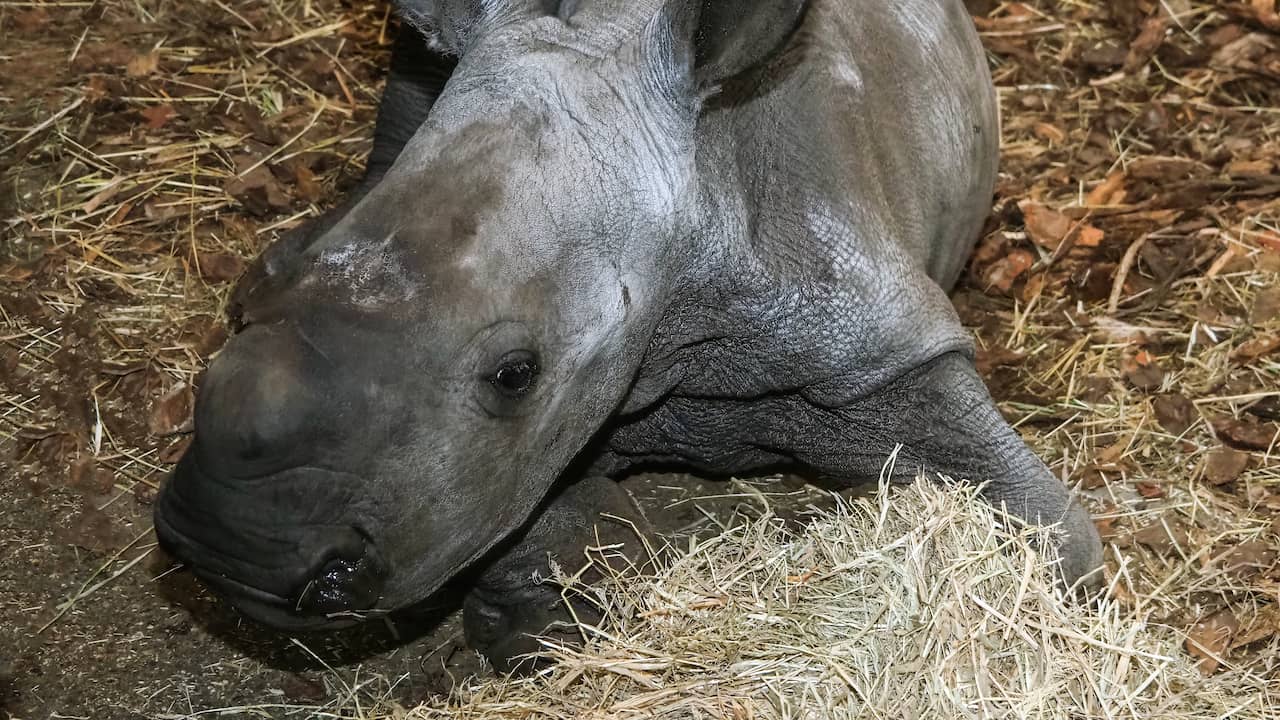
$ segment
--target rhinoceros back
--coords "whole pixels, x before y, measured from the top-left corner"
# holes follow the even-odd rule
[[[907,258],[945,289],[956,281],[990,207],[998,153],[998,123],[995,97],[982,46],[961,0],[814,0],[786,54],[747,87],[732,87],[710,108],[705,138],[733,138],[730,165],[736,169],[750,208],[752,241],[764,262],[779,271],[814,277],[842,277]]]
[[[698,133],[698,165],[721,226],[708,234],[720,273],[673,310],[673,318],[661,326],[646,373],[662,376],[661,364],[708,369],[683,375],[681,389],[690,393],[725,393],[723,376],[773,378],[788,387],[818,388],[833,403],[866,394],[907,371],[947,352],[971,353],[972,341],[958,320],[945,291],[957,280],[990,206],[998,149],[998,132],[994,91],[975,29],[960,0],[813,0],[785,51],[765,68],[734,79],[706,104]],[[750,383],[736,391],[745,396],[760,389]],[[699,343],[692,359],[679,347]],[[690,326],[690,312],[701,319]]]

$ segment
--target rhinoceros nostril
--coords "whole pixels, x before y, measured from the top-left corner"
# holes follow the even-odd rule
[[[357,612],[371,608],[379,600],[384,578],[384,572],[375,550],[361,539],[357,554],[349,542],[343,542],[331,548],[325,554],[326,559],[314,571],[298,592],[295,601],[295,612],[306,615],[330,615],[347,612]],[[343,533],[344,539],[360,536],[356,533]]]

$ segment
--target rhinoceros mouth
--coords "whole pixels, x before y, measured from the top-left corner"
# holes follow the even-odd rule
[[[371,577],[362,586],[344,585],[343,581],[365,568],[339,559],[326,562],[314,578],[305,584],[291,597],[244,582],[225,571],[227,564],[225,559],[200,546],[171,527],[161,515],[156,518],[157,535],[163,547],[172,555],[184,563],[190,571],[212,591],[254,621],[283,630],[334,629],[354,624],[385,612],[374,607],[378,599],[375,591],[381,584],[376,577]],[[367,566],[376,566],[376,560],[367,560]]]
[[[386,613],[378,609],[354,610],[336,610],[330,614],[312,615],[300,613],[297,600],[283,597],[242,583],[227,576],[207,573],[193,566],[192,573],[240,612],[254,621],[275,629],[288,631],[325,630],[337,629],[360,623],[369,618],[381,615]]]
[[[154,516],[157,538],[164,549],[191,569],[198,579],[254,620],[283,629],[320,628],[352,623],[375,611],[388,575],[387,568],[368,533],[351,524],[283,524],[279,515],[271,519],[262,507],[254,507],[248,494],[237,499],[245,509],[219,513],[209,505],[214,498],[190,486],[204,481],[196,467],[182,465],[158,498]]]

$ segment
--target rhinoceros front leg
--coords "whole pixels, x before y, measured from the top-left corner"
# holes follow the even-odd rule
[[[622,471],[642,463],[681,464],[717,474],[738,474],[794,466],[832,482],[856,484],[876,481],[886,460],[899,444],[903,445],[895,466],[897,480],[911,480],[923,469],[964,481],[983,482],[985,499],[1033,525],[1060,523],[1064,532],[1060,547],[1062,579],[1072,585],[1083,578],[1087,586],[1100,582],[1101,550],[1098,534],[1084,508],[1005,421],[969,359],[959,352],[948,352],[911,370],[873,391],[852,394],[838,378],[753,398],[688,397],[676,393],[617,428],[609,441]]]
[[[651,531],[631,496],[614,480],[590,476],[565,488],[547,504],[526,529],[498,552],[479,573],[464,602],[463,624],[468,644],[482,654],[500,672],[532,670],[534,664],[523,657],[540,649],[536,636],[558,636],[570,640],[578,636],[572,625],[573,615],[591,624],[599,619],[597,611],[585,602],[574,602],[574,614],[565,606],[560,585],[548,581],[553,575],[552,562],[568,573],[574,573],[587,564],[585,548],[612,546],[631,563],[643,558],[642,537],[651,537]],[[581,578],[588,583],[601,576],[592,569]]]
[[[1102,550],[1099,536],[1086,510],[1005,421],[968,357],[949,352],[910,372],[872,394],[820,413],[843,426],[842,436],[849,445],[844,449],[827,446],[828,433],[815,433],[809,446],[801,435],[798,456],[826,476],[865,478],[879,473],[883,459],[899,444],[903,445],[895,466],[898,476],[913,476],[922,469],[962,480],[987,483],[982,493],[993,506],[1004,506],[1017,517],[1033,525],[1061,524],[1060,571],[1065,583],[1096,587],[1101,581]],[[823,397],[814,395],[809,401],[822,406]]]

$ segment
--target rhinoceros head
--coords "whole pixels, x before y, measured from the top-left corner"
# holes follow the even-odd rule
[[[161,541],[250,615],[282,627],[320,626],[350,615],[389,610],[420,600],[523,524],[626,396],[665,304],[690,263],[705,262],[710,250],[698,241],[702,182],[695,171],[695,137],[702,101],[722,81],[774,52],[797,19],[799,3],[668,0],[485,0],[405,0],[401,14],[424,41],[459,57],[446,87],[385,176],[336,223],[281,258],[243,296],[242,328],[210,366],[197,403],[195,439],[156,506]]]

